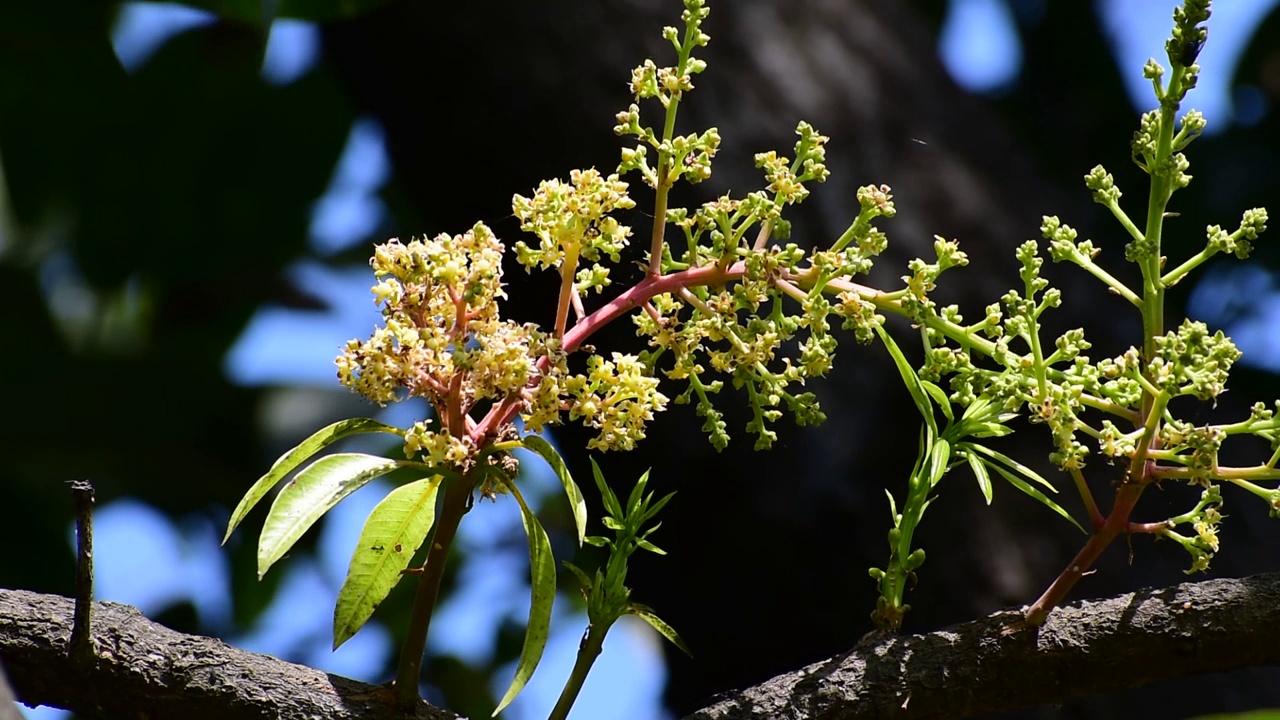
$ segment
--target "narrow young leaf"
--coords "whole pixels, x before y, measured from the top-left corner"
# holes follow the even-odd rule
[[[1004,464],[1009,469],[1041,485],[1052,492],[1057,493],[1057,489],[1043,477],[1027,466],[1002,453],[993,450],[985,446],[972,443],[968,446]]]
[[[1035,499],[1066,519],[1083,532],[1085,532],[1084,528],[1064,509],[1033,486],[998,464],[991,464],[990,467],[994,469],[1016,488]]]
[[[896,525],[898,521],[898,516],[895,499],[889,490],[885,488],[885,492],[889,502],[891,514],[891,518],[894,519]]]
[[[626,516],[630,518],[636,516],[639,510],[641,504],[644,499],[643,493],[650,472],[646,470],[637,481],[633,488],[628,500]]]
[[[608,485],[599,467],[594,458],[591,458],[593,476],[602,496],[602,501],[608,514],[621,518],[624,514],[616,495]]]
[[[374,479],[411,463],[358,453],[346,453],[327,456],[316,461],[300,472],[275,498],[259,538],[258,559],[259,578],[296,543],[317,519],[348,495]]]
[[[637,546],[650,552],[660,555],[666,555],[666,552],[649,541],[641,538],[637,540]]]
[[[985,464],[983,460],[973,452],[964,452],[965,457],[976,478],[987,505],[991,505],[993,494],[992,484]]]
[[[947,440],[939,438],[935,442],[931,449],[930,456],[929,476],[930,488],[936,486],[946,472],[950,459],[950,445]]]
[[[654,503],[648,506],[639,519],[639,524],[643,525],[655,516],[674,496],[675,492],[671,492]]]
[[[576,577],[580,584],[585,595],[591,592],[593,585],[591,578],[580,568],[568,561],[562,561],[562,564]]]
[[[890,354],[919,411],[930,429],[933,435],[937,435],[937,428],[932,406],[922,386],[918,376],[893,339],[879,324],[873,326]]]
[[[321,449],[343,438],[361,433],[382,432],[404,435],[400,429],[366,418],[355,418],[336,422],[316,432],[279,458],[264,476],[258,479],[245,494],[233,512],[223,539],[224,545],[236,528],[256,505],[277,483]]]
[[[545,439],[537,435],[530,434],[524,437],[521,441],[525,448],[541,456],[548,464],[563,484],[566,495],[571,507],[578,535],[579,547],[583,544],[585,538],[587,519],[587,511],[586,504],[580,489],[573,479],[563,459]]]
[[[642,619],[687,655],[693,657],[692,653],[674,629],[659,617],[647,606],[631,603],[624,608],[625,613],[634,615]]]
[[[954,422],[954,416],[950,401],[942,388],[932,382],[921,380],[921,385],[942,411],[949,422]]]
[[[348,573],[339,593],[334,613],[334,644],[335,650],[360,629],[399,581],[412,558],[427,536],[434,522],[437,494],[443,476],[436,475],[395,488],[375,507],[367,519],[350,562]]]
[[[510,486],[521,508],[522,518],[530,546],[532,600],[526,632],[515,676],[493,714],[497,716],[521,691],[536,669],[549,636],[549,630],[556,586],[555,563],[548,536],[536,517],[530,510],[514,486]]]

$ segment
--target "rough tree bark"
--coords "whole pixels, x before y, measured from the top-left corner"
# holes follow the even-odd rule
[[[852,720],[862,718],[965,718],[988,712],[1061,702],[1096,692],[1140,686],[1156,680],[1280,662],[1280,574],[1233,580],[1213,580],[1139,591],[1099,601],[1080,602],[1057,609],[1042,628],[1021,627],[1019,612],[1004,612],[928,634],[901,636],[872,633],[849,652],[721,697],[686,720]],[[230,646],[220,640],[178,633],[148,620],[134,608],[113,603],[93,604],[96,663],[73,662],[67,656],[74,602],[66,597],[0,589],[0,661],[9,671],[19,700],[67,708],[85,716],[202,719],[276,718],[347,719],[386,717],[392,702],[388,688],[364,684]],[[423,703],[409,718],[450,720],[458,716]]]

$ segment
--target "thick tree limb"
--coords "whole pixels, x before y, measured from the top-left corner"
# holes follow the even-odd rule
[[[69,660],[67,652],[75,604],[68,597],[0,589],[0,658],[20,702],[68,708],[85,717],[215,720],[302,718],[321,720],[351,720],[394,717],[427,720],[454,720],[455,715],[422,703],[413,714],[394,714],[390,689],[347,679],[264,655],[240,650],[216,639],[179,633],[149,620],[135,608],[110,602],[93,603],[92,632],[97,661],[90,664]]]
[[[1145,590],[1104,600],[1080,602],[1055,610],[1041,629],[1017,627],[1018,613],[998,614],[929,634],[903,637],[870,634],[851,652],[772,679],[760,685],[725,696],[685,720],[734,720],[786,718],[790,720],[852,720],[860,718],[965,718],[989,712],[1060,702],[1097,693],[1140,686],[1161,679],[1280,663],[1280,574],[1233,580],[1213,580]]]
[[[850,652],[721,698],[686,720],[913,718],[962,718],[993,711],[1060,702],[1085,695],[1142,685],[1159,679],[1280,663],[1280,574],[1233,580],[1214,580],[1146,590],[1104,600],[1078,603],[1055,610],[1043,628],[1019,628],[1017,613],[998,614],[933,633],[911,636],[869,635]],[[149,621],[134,608],[112,603],[94,603],[94,637],[98,662],[90,666],[66,658],[74,608],[70,598],[0,589],[0,662],[8,671],[19,700],[68,708],[88,716],[171,718],[317,718],[330,719],[391,717],[389,691],[229,646],[219,640],[181,634]],[[423,704],[412,717],[443,720],[455,715]]]

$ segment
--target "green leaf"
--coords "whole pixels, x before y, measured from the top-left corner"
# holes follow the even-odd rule
[[[419,464],[358,453],[328,455],[316,461],[299,473],[275,498],[259,538],[258,559],[259,578],[296,543],[317,519],[348,495],[374,479],[404,466]]]
[[[1032,469],[1013,459],[1004,454],[981,445],[969,444],[970,447],[1002,463],[1010,469],[1027,478],[1038,483],[1050,491],[1055,493],[1059,492],[1054,486]]]
[[[434,522],[437,493],[444,476],[436,475],[395,488],[373,509],[366,521],[350,563],[347,575],[339,593],[334,613],[334,645],[335,650],[360,629],[399,581],[412,558],[427,536]]]
[[[593,476],[602,496],[602,501],[608,514],[623,518],[624,514],[616,495],[609,486],[594,458],[591,458]]]
[[[691,652],[677,633],[672,627],[662,620],[647,606],[631,603],[624,608],[624,612],[641,618],[657,631],[690,657],[693,657]]]
[[[937,384],[927,381],[921,380],[921,386],[931,397],[943,413],[949,422],[954,422],[954,417],[950,401],[945,392]]]
[[[587,518],[587,511],[586,504],[580,489],[573,479],[563,459],[545,439],[536,435],[527,435],[521,441],[525,448],[541,456],[553,470],[562,483],[572,511],[578,535],[579,547],[585,541]]]
[[[579,582],[585,594],[589,594],[593,586],[592,580],[583,570],[572,563],[567,561],[562,561],[562,565],[569,569]]]
[[[1069,521],[1084,533],[1085,531],[1074,518],[1056,503],[1033,486],[999,465],[994,464],[990,465],[1016,488],[1040,502]]]
[[[950,460],[950,445],[947,440],[939,438],[931,448],[930,458],[929,477],[930,487],[935,487],[945,473]]]
[[[637,481],[629,497],[627,507],[626,517],[631,518],[636,516],[644,499],[643,492],[650,472],[646,470]]]
[[[969,452],[964,452],[963,454],[974,474],[984,497],[987,505],[991,504],[993,495],[992,484],[985,463],[975,453]]]
[[[933,435],[937,435],[937,428],[932,406],[922,386],[918,376],[890,335],[877,323],[874,327],[892,358],[919,411],[930,429]]]
[[[638,524],[642,525],[654,517],[674,496],[674,491],[659,499],[656,503],[650,504],[641,516]]]
[[[894,521],[896,526],[898,522],[898,514],[896,506],[896,502],[890,491],[886,487],[885,492],[890,505],[891,517]]]
[[[269,490],[301,464],[320,450],[336,441],[349,436],[363,433],[382,432],[404,435],[400,429],[366,418],[356,418],[337,422],[318,431],[279,458],[264,476],[254,483],[233,511],[223,541],[224,545],[236,528]]]
[[[644,539],[637,539],[637,546],[650,552],[660,555],[666,555],[667,553],[649,541]]]
[[[549,636],[549,630],[556,586],[555,563],[549,539],[542,526],[513,485],[509,485],[521,508],[524,526],[529,539],[532,595],[530,613],[523,645],[515,675],[511,683],[493,714],[497,716],[521,691],[536,669]]]

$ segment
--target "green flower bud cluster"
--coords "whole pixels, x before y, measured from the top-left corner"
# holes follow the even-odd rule
[[[1267,213],[1264,208],[1253,208],[1244,213],[1240,227],[1235,232],[1229,233],[1217,225],[1210,226],[1206,229],[1209,250],[1213,253],[1229,253],[1234,254],[1241,259],[1247,258],[1251,252],[1253,247],[1251,241],[1256,240],[1259,233],[1266,229]]]
[[[1241,354],[1232,341],[1220,330],[1211,335],[1203,322],[1185,320],[1177,331],[1155,338],[1156,355],[1150,362],[1148,375],[1155,386],[1172,396],[1191,395],[1201,400],[1215,399],[1224,389],[1230,369]]]

